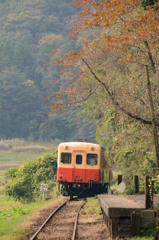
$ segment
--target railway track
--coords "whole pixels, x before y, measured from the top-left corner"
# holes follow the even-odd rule
[[[37,240],[52,239],[56,240],[58,239],[69,240],[74,240],[76,239],[77,225],[78,221],[79,213],[81,209],[84,205],[86,201],[86,199],[82,199],[78,200],[77,199],[73,201],[68,200],[66,201],[54,210],[50,215],[42,224],[36,232],[30,239],[31,240]]]

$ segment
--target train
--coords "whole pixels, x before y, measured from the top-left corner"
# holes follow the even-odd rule
[[[112,179],[112,170],[104,156],[104,148],[98,144],[94,143],[86,142],[66,142],[59,144],[58,149],[57,177],[57,182],[59,183],[60,187],[61,194],[64,196],[70,196],[71,199],[73,196],[84,197],[94,196],[103,193],[107,193]]]

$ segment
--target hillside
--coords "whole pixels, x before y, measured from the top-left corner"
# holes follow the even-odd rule
[[[59,76],[58,70],[53,65],[49,66],[43,65],[49,60],[48,53],[59,46],[65,51],[78,48],[74,40],[66,39],[77,14],[77,10],[71,5],[71,0],[8,0],[0,0],[0,55],[1,56],[0,67],[0,138],[6,139],[20,137],[31,140],[41,140],[48,141],[52,139],[59,141],[85,137],[90,133],[88,124],[84,121],[84,131],[81,127],[81,120],[77,115],[77,111],[74,110],[67,115],[63,114],[47,114],[50,110],[50,100],[43,99],[56,88],[55,81]],[[94,128],[91,127],[92,137],[94,139]]]

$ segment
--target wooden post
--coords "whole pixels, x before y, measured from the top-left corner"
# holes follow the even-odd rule
[[[122,175],[118,175],[118,186],[122,181]]]
[[[111,218],[111,235],[112,239],[116,239],[118,236],[118,231],[119,219],[117,218]]]
[[[135,193],[138,193],[139,191],[139,183],[138,176],[136,174],[134,177],[135,191]]]
[[[153,184],[152,177],[150,176],[146,176],[145,187],[145,208],[148,209],[152,208],[153,206]]]
[[[132,228],[133,236],[138,236],[140,233],[140,214],[138,213],[132,212],[131,217]]]

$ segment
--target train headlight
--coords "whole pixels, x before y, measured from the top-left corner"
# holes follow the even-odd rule
[[[96,149],[92,146],[90,149],[93,151]]]
[[[67,146],[65,146],[65,150],[68,150],[70,148]]]

